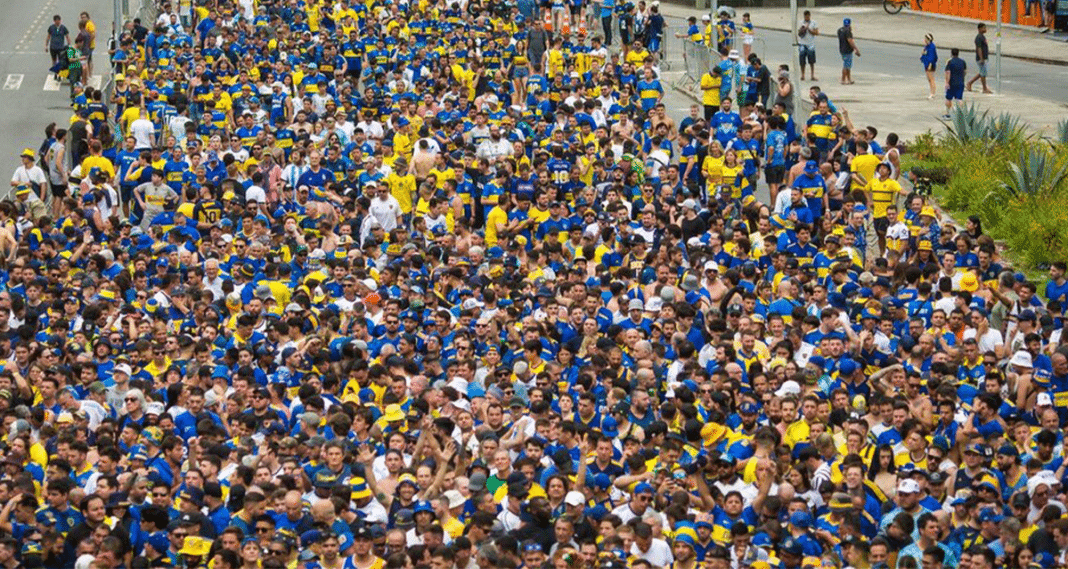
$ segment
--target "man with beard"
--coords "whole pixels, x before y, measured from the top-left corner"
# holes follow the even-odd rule
[[[511,143],[502,137],[499,126],[495,124],[490,127],[490,135],[488,139],[482,141],[478,146],[476,150],[476,157],[487,160],[490,164],[494,164],[498,160],[510,156],[512,153]]]
[[[551,518],[552,510],[547,499],[543,497],[538,497],[530,499],[526,506],[526,515],[521,515],[522,525],[510,534],[519,542],[529,541],[540,544],[546,551],[550,550],[556,539],[553,523]]]

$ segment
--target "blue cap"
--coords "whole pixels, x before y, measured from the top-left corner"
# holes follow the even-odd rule
[[[611,484],[611,478],[607,474],[603,473],[597,473],[593,478],[593,487],[604,490],[610,488]]]
[[[738,409],[739,413],[744,414],[750,415],[759,413],[759,409],[758,405],[752,402],[745,402],[740,405]]]
[[[981,523],[989,521],[997,523],[1003,520],[1003,516],[994,508],[985,508],[979,513],[978,520]]]
[[[840,375],[849,376],[853,375],[857,370],[859,366],[857,362],[852,359],[844,359],[840,361],[839,367]]]
[[[804,172],[809,173],[817,173],[819,170],[819,166],[816,160],[809,160],[805,165]]]
[[[416,503],[413,509],[413,514],[416,514],[422,512],[434,513],[433,508],[429,502],[424,500]]]
[[[808,363],[816,366],[821,369],[826,369],[826,359],[819,355],[813,355],[809,357]]]
[[[653,487],[647,483],[643,482],[638,484],[635,488],[633,493],[634,495],[645,494],[651,494],[655,493]]]
[[[1018,450],[1013,444],[1009,443],[1005,443],[998,449],[997,454],[1014,457],[1020,456]]]
[[[950,445],[947,438],[943,435],[936,435],[932,440],[931,445],[944,451],[948,451]]]
[[[617,421],[611,417],[607,417],[602,420],[601,429],[605,436],[613,439],[619,435]]]
[[[300,543],[301,547],[307,547],[315,543],[318,543],[322,538],[322,533],[318,530],[310,530],[305,532],[300,535]]]
[[[789,520],[790,524],[794,525],[801,528],[807,528],[811,526],[812,522],[811,516],[807,511],[799,510],[792,513]]]
[[[171,543],[168,534],[162,530],[158,532],[154,532],[149,534],[146,540],[147,544],[152,546],[156,551],[164,554],[169,550]]]
[[[843,21],[843,25],[846,26],[850,26],[851,24],[851,19],[849,18],[845,18]]]

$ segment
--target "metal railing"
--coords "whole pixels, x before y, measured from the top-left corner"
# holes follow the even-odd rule
[[[718,61],[718,57],[713,58],[714,53],[707,46],[693,41],[687,38],[682,40],[683,48],[684,66],[686,78],[694,83],[699,83],[702,76],[711,71],[715,61]]]

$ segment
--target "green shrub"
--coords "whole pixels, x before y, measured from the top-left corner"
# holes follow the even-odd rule
[[[1041,140],[1029,134],[1019,118],[1007,113],[993,117],[970,105],[954,109],[941,137],[927,132],[912,141],[904,158],[904,169],[914,172],[919,171],[936,182],[935,193],[941,206],[959,218],[969,215],[979,215],[987,233],[1006,244],[1006,257],[1023,270],[1063,259],[1068,245],[1068,119],[1058,124],[1055,140]]]

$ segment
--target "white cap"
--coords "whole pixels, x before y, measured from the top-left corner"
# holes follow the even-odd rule
[[[897,494],[903,494],[920,493],[920,487],[917,481],[911,478],[902,479],[898,484],[897,489]]]
[[[644,309],[647,312],[659,312],[663,306],[664,302],[662,298],[658,297],[653,297],[646,301]]]
[[[462,308],[464,310],[472,310],[476,308],[480,308],[485,305],[483,303],[474,298],[469,298],[463,301]]]
[[[448,501],[448,508],[451,509],[463,506],[465,502],[465,498],[456,490],[448,490],[441,495]]]
[[[470,402],[466,399],[459,399],[451,403],[453,406],[457,408],[470,413],[471,411],[471,407]]]
[[[1052,399],[1049,393],[1045,392],[1037,394],[1036,403],[1037,406],[1052,406]]]
[[[644,306],[643,302],[639,299],[630,299],[628,306],[628,311],[633,310],[643,310]]]
[[[713,270],[719,273],[719,266],[717,262],[713,260],[707,260],[704,265],[704,271]]]
[[[710,15],[708,14],[704,14],[701,19],[703,20],[701,21],[710,21],[711,19]]]
[[[738,50],[730,50],[728,57],[730,59],[736,60],[740,58],[740,54],[739,54]]]
[[[585,496],[580,492],[572,490],[568,492],[565,497],[564,504],[571,506],[577,506],[585,504],[586,502]]]
[[[1025,350],[1018,350],[1012,357],[1009,363],[1010,365],[1025,368],[1033,368],[1033,361],[1030,353]]]
[[[162,415],[165,411],[165,408],[163,404],[159,402],[152,402],[147,405],[145,412],[146,416],[148,414]]]
[[[790,380],[786,380],[775,393],[776,396],[783,397],[787,395],[798,395],[801,391],[800,385],[796,381]]]
[[[127,364],[119,364],[113,367],[113,373],[123,373],[129,377],[132,373],[131,367]]]
[[[359,282],[367,288],[373,292],[377,292],[378,288],[378,284],[374,279],[370,278],[366,278]]]
[[[466,394],[468,385],[468,381],[461,377],[457,376],[451,379],[448,383],[447,386],[454,388],[458,393],[462,394]]]

